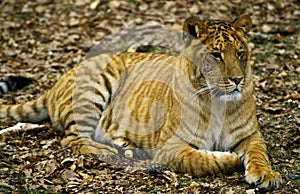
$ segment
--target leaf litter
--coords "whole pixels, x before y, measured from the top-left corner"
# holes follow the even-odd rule
[[[299,1],[294,0],[278,1],[274,0],[234,1],[192,1],[188,0],[180,1],[128,1],[68,0],[64,1],[52,0],[19,1],[15,0],[2,0],[0,4],[0,32],[0,78],[13,74],[26,76],[40,81],[34,83],[22,90],[7,94],[0,99],[0,103],[6,104],[19,103],[31,100],[40,95],[54,84],[59,77],[85,58],[89,49],[107,36],[118,31],[123,27],[139,25],[149,22],[165,25],[169,28],[180,29],[184,19],[192,14],[196,14],[203,18],[218,19],[230,19],[245,13],[250,14],[253,20],[253,27],[249,38],[252,49],[252,57],[257,105],[257,113],[264,137],[266,141],[273,168],[281,173],[284,183],[281,191],[261,191],[244,182],[242,170],[229,175],[217,175],[209,177],[198,178],[185,174],[176,173],[166,169],[153,173],[148,171],[148,166],[144,163],[128,161],[120,161],[122,165],[113,165],[100,159],[96,156],[75,154],[68,148],[63,149],[60,145],[61,135],[51,127],[49,122],[40,123],[46,127],[24,131],[11,132],[1,141],[0,164],[0,192],[7,193],[34,193],[38,192],[63,193],[109,193],[113,192],[122,193],[256,193],[299,193],[300,136],[299,132],[300,124],[300,105],[299,101],[300,75],[300,44]],[[15,121],[7,119],[0,119],[0,128],[4,129],[16,125]]]

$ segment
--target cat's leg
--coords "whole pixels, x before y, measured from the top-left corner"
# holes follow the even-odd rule
[[[217,152],[205,150],[198,150],[187,144],[187,143],[176,137],[171,137],[164,145],[157,149],[153,152],[154,162],[167,166],[171,168],[176,171],[188,173],[194,176],[202,176],[210,174],[215,174],[221,172],[227,173],[232,171],[238,168],[241,164],[240,158],[235,153],[225,152]]]
[[[260,188],[271,189],[281,188],[282,181],[281,177],[279,173],[272,170],[267,153],[266,146],[262,137],[260,133],[258,133],[246,139],[238,145],[234,151],[240,156],[242,160],[245,167],[245,179],[248,183],[253,184]]]
[[[66,147],[68,146],[73,150],[78,153],[85,154],[94,154],[102,156],[113,156],[118,154],[118,153],[117,149],[107,145],[93,141],[90,137],[86,137],[79,133],[77,129],[76,130],[76,125],[74,125],[67,131],[68,133],[61,141],[61,145],[62,147]]]
[[[89,153],[100,155],[110,156],[118,154],[118,150],[113,147],[111,140],[106,131],[101,125],[102,120],[109,119],[111,118],[107,117],[104,118],[104,112],[109,104],[114,93],[119,86],[120,80],[120,76],[119,74],[123,67],[122,65],[117,66],[111,65],[111,57],[108,55],[102,55],[103,59],[98,57],[83,62],[77,70],[76,75],[71,82],[73,85],[71,93],[68,89],[65,93],[67,97],[62,101],[63,103],[59,109],[57,114],[59,117],[58,121],[52,123],[61,123],[61,128],[63,128],[65,133],[65,137],[61,142],[61,146],[71,146],[74,150],[78,151],[82,154],[91,154]],[[57,98],[60,96],[60,92],[54,96]],[[114,67],[118,67],[115,70]]]
[[[63,106],[63,112],[59,115],[61,116],[60,120],[62,123],[65,137],[61,141],[62,147],[71,147],[75,151],[82,154],[93,154],[106,156],[110,156],[118,154],[118,150],[114,148],[107,144],[101,141],[98,142],[95,138],[96,130],[103,137],[109,138],[102,128],[97,129],[97,125],[99,124],[101,111],[96,107],[92,101],[86,100],[82,100],[83,103],[77,103],[69,104],[65,103]],[[57,121],[52,123],[58,123]]]

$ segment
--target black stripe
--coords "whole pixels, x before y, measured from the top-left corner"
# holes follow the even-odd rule
[[[102,128],[107,129],[109,125],[110,127],[112,124],[112,113],[110,110],[106,115],[105,120],[104,118],[102,122],[101,125],[102,123]],[[102,116],[101,114],[100,117]]]
[[[78,107],[74,107],[73,110],[74,113],[78,113],[82,115],[87,114],[91,114],[91,112],[94,112],[95,108],[96,108],[98,107],[94,104],[90,103],[89,104],[85,104],[81,106],[75,105]],[[89,99],[85,99],[86,101]]]
[[[113,77],[115,77],[115,72],[113,72],[111,66],[109,66],[105,69],[107,73]],[[119,63],[117,61],[114,62]],[[114,60],[115,60],[115,59],[114,58]]]
[[[84,120],[80,120],[76,122],[78,126],[79,125],[86,127],[90,127],[95,128],[96,127],[95,124],[92,124]]]
[[[96,106],[98,110],[101,110],[99,111],[101,115],[104,110],[104,107],[99,103],[95,102],[95,106]]]
[[[94,133],[94,130],[84,129],[80,129],[82,130],[78,130],[80,134],[85,133]]]
[[[251,161],[248,157],[247,164],[246,162],[245,166],[246,168]],[[247,152],[246,155],[248,154]]]
[[[103,74],[101,75],[104,81],[104,85],[110,96],[112,95],[112,86],[108,78],[105,74]],[[109,100],[110,102],[110,98],[109,96]]]
[[[86,97],[87,96],[83,96],[81,97],[80,97],[76,100],[79,101],[83,102],[87,102],[89,103],[84,105],[84,106],[77,107],[73,110],[77,109],[75,110],[88,110],[89,113],[91,109],[96,108],[102,112],[103,112],[104,108],[100,103],[98,103],[99,100],[92,99],[92,100]],[[100,93],[97,92],[96,95],[100,96],[102,99],[100,101],[104,102],[105,105],[106,103],[104,96]]]
[[[70,142],[74,142],[82,139],[89,139],[86,137],[78,136],[78,134],[70,134],[67,136],[75,136],[76,138],[75,139],[71,139]],[[70,146],[70,143],[69,144]],[[79,145],[80,145],[80,144],[79,143]]]
[[[64,117],[65,120],[69,118],[70,116],[71,115],[72,115],[74,110],[76,109],[71,107],[73,106],[70,107],[66,107],[69,105],[70,106],[70,103],[68,102],[64,105],[66,106],[60,106],[59,110],[57,111],[59,111],[59,115],[61,115],[64,110],[67,109],[68,111],[67,113],[63,113],[65,114],[61,116]],[[60,104],[63,105],[63,104],[64,103]]]
[[[65,136],[65,138],[68,137],[75,137],[71,139],[70,139],[68,144],[65,146],[72,146],[71,142],[77,141],[83,138],[76,133],[69,133],[69,134]]]
[[[190,146],[194,149],[198,150],[199,149],[196,145],[189,143],[188,145]]]
[[[217,172],[215,168],[211,168],[213,169],[213,174],[216,174],[220,172],[223,172],[222,168],[221,168],[219,163],[218,162],[216,157],[215,156],[214,161],[216,166],[217,166],[218,169]]]
[[[231,133],[231,134],[240,129],[245,127],[248,123],[250,123],[251,118],[252,120],[252,115],[256,115],[254,114],[250,114],[250,115],[244,123],[242,123],[236,127],[230,130],[229,133]]]
[[[189,172],[193,174],[194,174],[195,171],[193,163],[193,159],[192,161],[193,157],[192,157],[194,154],[194,150],[190,151],[190,152],[187,156],[186,160],[188,161],[188,166],[186,167]]]
[[[72,116],[73,117],[73,111],[71,110],[69,111],[64,115],[64,119],[65,121],[69,120],[69,117]],[[73,120],[74,118],[71,119]]]
[[[38,104],[37,100],[35,100],[31,107],[35,113],[39,113],[40,112],[38,108],[38,107],[37,103]]]
[[[105,102],[105,97],[104,96],[99,90],[95,89],[95,94],[101,97],[103,99],[101,100]]]
[[[7,112],[7,117],[8,117],[12,118],[11,111],[12,106],[9,106],[7,109],[6,114]]]
[[[24,111],[23,110],[24,107],[21,105],[22,106],[18,106],[16,110],[17,114],[21,116],[22,117],[26,117],[26,115]]]
[[[67,124],[65,128],[67,131],[71,126],[76,125],[76,122],[73,120]]]
[[[99,119],[98,117],[97,119],[97,113],[95,116],[93,114],[85,116],[87,120],[88,119],[91,120],[97,123],[98,123]]]

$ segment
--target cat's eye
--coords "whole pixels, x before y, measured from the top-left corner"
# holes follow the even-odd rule
[[[242,60],[244,60],[246,55],[246,52],[244,51],[238,51],[237,54],[238,58]]]

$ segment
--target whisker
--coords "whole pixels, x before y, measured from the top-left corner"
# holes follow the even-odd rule
[[[221,90],[217,88],[212,88],[211,91],[212,94],[218,97],[223,95],[227,92]]]
[[[228,85],[230,83],[227,83],[223,81],[218,81],[216,84],[219,86],[224,87]]]

